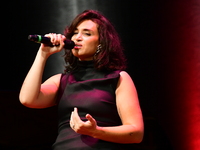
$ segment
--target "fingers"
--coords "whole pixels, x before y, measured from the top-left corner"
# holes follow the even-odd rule
[[[72,111],[70,119],[70,127],[73,129],[75,129],[75,126],[80,125],[78,124],[82,123],[82,121],[79,116],[78,113],[78,109],[76,108],[74,108],[74,111]]]
[[[78,109],[76,108],[74,108],[74,111],[72,111],[70,119],[70,125],[74,130],[75,125],[76,127],[85,126],[96,126],[96,120],[89,114],[86,115],[86,117],[87,121],[82,121],[80,118],[78,113]]]
[[[75,124],[73,120],[73,110],[70,117],[70,126],[73,130],[75,128]]]
[[[92,124],[94,121],[93,117],[89,114],[87,114],[86,117],[88,120],[88,122],[89,120]]]
[[[76,108],[74,108],[74,110],[71,115],[71,120],[72,118],[73,123],[78,123],[82,122],[82,121],[79,116],[78,113],[78,109]]]
[[[45,36],[50,38],[51,39],[51,43],[55,46],[64,45],[64,41],[66,38],[64,35],[60,34],[52,33],[48,33],[50,34],[46,34]]]
[[[97,124],[94,118],[89,114],[88,114],[85,116],[87,120],[88,121],[82,121],[79,116],[78,113],[78,109],[76,108],[75,107],[71,114],[70,121],[70,127],[77,133],[87,135],[91,135],[89,136],[94,135],[92,134],[96,131],[97,125]]]
[[[52,33],[48,33],[50,34],[46,34],[45,36],[50,38],[51,40],[51,42],[53,46],[46,45],[42,43],[41,44],[40,50],[49,56],[55,53],[62,51],[63,48],[65,44],[64,41],[66,38],[64,35]]]

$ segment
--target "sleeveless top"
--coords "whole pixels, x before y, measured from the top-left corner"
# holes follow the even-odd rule
[[[95,69],[92,61],[79,61],[77,69],[70,73],[62,74],[59,91],[58,92],[58,116],[59,120],[58,129],[58,135],[56,140],[52,147],[55,150],[114,150],[129,149],[131,144],[122,144],[109,142],[94,138],[87,135],[83,135],[79,134],[72,130],[69,123],[70,121],[71,112],[73,111],[74,107],[77,107],[79,116],[80,116],[81,120],[86,121],[85,115],[90,114],[96,121],[98,126],[104,126],[102,127],[111,126],[117,126],[122,124],[119,116],[117,111],[116,102],[115,92],[116,88],[120,75],[120,71],[99,71]]]

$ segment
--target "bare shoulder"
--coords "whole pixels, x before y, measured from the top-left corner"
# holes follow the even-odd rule
[[[138,99],[137,91],[134,83],[131,77],[127,72],[123,71],[121,72],[120,73],[120,78],[118,82],[118,84],[116,90],[117,101],[130,101],[134,100],[137,101]]]
[[[135,86],[133,81],[130,75],[125,71],[121,71],[120,74],[120,78],[118,83],[118,87],[116,88],[120,88],[120,87],[124,89],[126,89],[131,88],[132,90],[132,88],[135,89]]]
[[[125,71],[121,71],[120,74],[120,76],[126,79],[131,80],[132,80],[129,74]]]

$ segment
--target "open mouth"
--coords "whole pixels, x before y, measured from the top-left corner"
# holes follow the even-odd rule
[[[83,46],[80,44],[75,44],[75,48],[74,46],[75,49],[79,49]]]

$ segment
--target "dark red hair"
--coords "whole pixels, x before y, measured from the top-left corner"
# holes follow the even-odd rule
[[[122,47],[120,39],[114,27],[108,19],[99,12],[94,10],[85,10],[85,11],[78,15],[72,22],[70,26],[65,29],[65,35],[67,39],[71,39],[73,35],[75,30],[80,23],[85,20],[91,20],[96,23],[98,24],[99,40],[100,45],[101,43],[101,50],[98,54],[94,56],[94,64],[96,69],[103,70],[122,70],[126,69],[126,61],[125,56],[123,52],[123,47]],[[67,73],[75,68],[76,68],[77,64],[78,58],[73,55],[71,51],[66,49],[65,52],[65,60],[67,65],[66,68]]]

